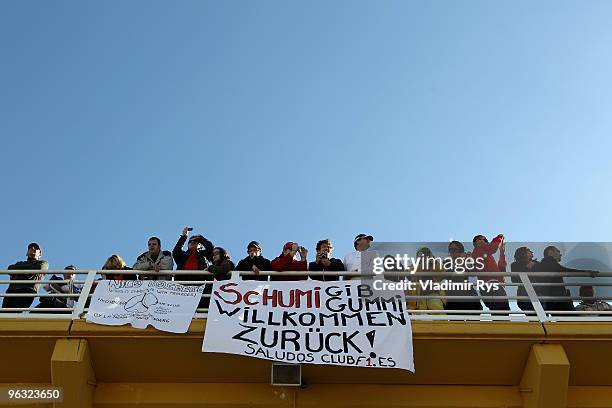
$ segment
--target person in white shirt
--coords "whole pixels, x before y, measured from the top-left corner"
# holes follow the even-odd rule
[[[354,242],[355,252],[352,252],[346,255],[343,262],[347,272],[362,272],[362,264],[368,266],[364,272],[368,272],[372,275],[373,263],[373,259],[379,256],[377,251],[369,250],[371,243],[374,239],[372,235],[360,234],[355,237]],[[354,277],[352,278],[360,279],[360,277]]]

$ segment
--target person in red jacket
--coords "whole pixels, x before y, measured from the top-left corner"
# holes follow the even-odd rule
[[[286,271],[307,271],[307,249],[294,242],[287,242],[283,247],[282,253],[271,262],[272,270],[279,272]],[[306,275],[293,277],[287,276],[277,276],[272,278],[271,280],[306,280]],[[299,252],[300,258],[299,262],[295,258]]]
[[[491,272],[491,275],[479,276],[478,278],[490,283],[499,282],[499,289],[492,289],[488,290],[484,289],[480,291],[481,296],[506,297],[507,295],[503,287],[504,277],[499,274],[501,265],[505,272],[505,251],[499,264],[495,259],[494,255],[498,250],[500,246],[504,243],[504,238],[503,234],[499,234],[490,243],[484,235],[476,235],[473,239],[474,249],[470,257],[476,259],[481,258],[484,264],[483,268],[475,269],[479,272]],[[508,299],[489,299],[482,302],[491,310],[510,310]]]

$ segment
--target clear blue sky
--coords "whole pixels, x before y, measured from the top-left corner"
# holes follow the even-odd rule
[[[352,238],[363,231],[382,241],[443,241],[453,238],[469,240],[477,233],[491,235],[502,232],[512,241],[612,241],[611,137],[612,133],[612,2],[608,1],[348,1],[142,1],[114,2],[48,1],[0,1],[0,134],[2,138],[0,267],[24,258],[28,241],[38,241],[54,270],[73,262],[80,268],[99,268],[110,254],[118,253],[130,264],[145,250],[148,236],[157,235],[169,250],[187,224],[240,259],[249,240],[260,240],[268,257],[277,256],[284,241],[297,240],[312,251],[317,239],[332,238],[339,258],[352,249]]]

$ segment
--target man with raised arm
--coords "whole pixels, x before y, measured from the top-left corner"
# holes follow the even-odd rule
[[[477,262],[477,264],[483,264],[481,268],[475,268],[479,272],[485,272],[490,275],[482,276],[477,277],[491,284],[497,283],[497,289],[492,286],[488,289],[484,289],[480,291],[481,296],[495,297],[500,299],[491,299],[483,300],[483,303],[491,310],[510,310],[509,303],[505,298],[507,295],[503,287],[504,283],[504,277],[500,273],[500,266],[493,256],[502,244],[505,238],[503,234],[499,234],[489,243],[488,239],[483,235],[476,235],[473,239],[474,248],[471,256],[476,260],[480,259],[482,263]],[[505,258],[504,260],[504,269],[505,267]]]
[[[306,271],[308,266],[307,263],[307,258],[308,250],[302,246],[295,242],[287,242],[283,247],[282,253],[271,262],[272,269],[277,272],[290,271]],[[305,280],[307,276],[301,275],[294,277],[283,275],[285,276],[275,276],[270,279],[272,280]],[[300,254],[300,261],[296,260],[297,254]]]
[[[212,254],[214,246],[211,242],[201,235],[195,235],[189,238],[187,252],[182,249],[184,244],[187,240],[188,234],[192,229],[185,226],[179,239],[172,252],[172,254],[177,266],[177,270],[197,270],[204,271],[212,262]],[[204,276],[193,276],[177,275],[174,281],[207,280]]]

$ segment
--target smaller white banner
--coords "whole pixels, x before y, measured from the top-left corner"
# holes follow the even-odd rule
[[[135,328],[145,328],[150,324],[159,330],[176,333],[186,333],[194,315],[203,292],[205,286],[186,286],[169,281],[141,280],[113,281],[104,280],[98,282],[92,298],[87,317],[87,322],[105,325],[119,325],[130,324]]]

